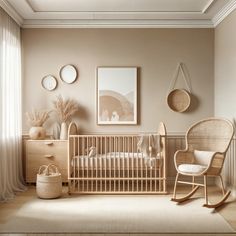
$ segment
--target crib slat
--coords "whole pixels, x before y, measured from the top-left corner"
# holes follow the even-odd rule
[[[123,159],[122,172],[123,172],[122,176],[125,177],[125,158],[123,154],[123,158],[121,159]],[[125,137],[124,136],[122,137],[123,141],[123,151],[125,152],[126,151],[125,148]],[[123,191],[125,191],[125,180],[123,180]]]
[[[150,176],[151,180],[150,181],[150,185],[149,189],[152,193],[153,178],[152,180],[153,175],[152,177],[153,169],[153,161],[152,157],[153,159],[152,152],[152,147],[151,149],[152,145],[152,144],[154,141],[153,139],[155,138],[149,134],[150,139],[149,142],[150,152],[149,156],[150,154],[150,159],[151,159],[150,161],[149,168],[151,168],[150,172]]]
[[[99,153],[97,152],[102,153],[102,137],[99,137],[98,141],[99,139],[98,143],[99,141],[98,147],[100,145],[99,151],[98,149],[96,153]],[[103,163],[104,161],[102,158],[102,169],[101,167],[102,171],[102,177],[104,177],[104,170],[103,172],[104,169],[103,165],[105,164]],[[103,184],[102,186],[102,192],[103,190]]]
[[[112,136],[112,141],[113,139],[112,144],[112,150],[114,151],[113,154],[114,156],[112,158],[112,168],[113,172],[112,173],[113,175],[112,188],[115,193],[116,189],[115,191],[116,187],[115,185],[116,173],[116,160],[115,162],[116,158],[116,143],[115,145],[116,141],[116,137],[114,136]]]
[[[91,149],[88,153],[88,157],[89,155],[88,160],[89,163],[88,168],[88,176],[91,177],[92,177],[93,167],[93,158],[95,157],[91,157],[89,156]],[[89,148],[91,148],[92,149],[94,145],[94,137],[88,137],[89,139]],[[92,193],[93,189],[93,183],[94,182],[90,181],[88,183],[88,191],[91,191]]]
[[[84,178],[85,174],[84,170],[85,166],[84,162],[85,150],[85,140],[84,139],[86,138],[82,138],[82,157],[83,155],[82,162],[82,178]],[[85,191],[84,186],[84,179],[82,182],[82,191]]]
[[[143,166],[144,162],[143,164],[144,160],[143,151],[141,154],[142,158],[141,156],[141,179],[143,178],[143,170],[144,170],[143,168],[144,164]],[[141,180],[141,186],[141,191],[143,191],[143,180]]]
[[[162,170],[163,169],[159,166],[158,171],[159,177],[161,177],[163,173]],[[163,180],[159,181],[159,185],[158,188],[159,186],[159,191],[161,191],[163,181],[161,181]],[[162,162],[161,164],[162,160],[162,156],[160,156],[160,158],[159,165],[162,165]]]
[[[102,157],[100,157],[99,160],[99,176],[102,177]],[[99,187],[99,191],[103,192],[102,191],[102,180],[100,180]],[[97,148],[99,144],[98,141],[98,137],[96,137],[96,146]]]
[[[73,159],[73,176],[75,176],[76,170],[76,161],[77,160]],[[72,142],[73,148],[72,147],[73,151],[73,156],[75,156],[75,149],[74,151],[75,147],[74,148],[75,144],[75,140],[73,137],[73,144]],[[75,181],[73,181],[73,192],[75,189]]]
[[[105,161],[105,180],[107,177],[107,146],[106,137],[104,137],[105,143],[104,142],[104,147]],[[107,185],[105,181],[105,192],[107,192]]]
[[[162,141],[163,149],[161,155],[162,155],[163,167],[163,192],[166,192],[166,144],[167,146],[166,141],[167,141],[166,138],[167,140],[166,136],[162,136]]]
[[[120,158],[121,160],[120,156],[121,148],[120,144],[121,140],[121,137],[118,137],[118,179],[119,177],[118,186],[118,191],[120,192],[121,191],[120,186],[120,176],[121,178],[120,171],[120,160],[121,162]]]
[[[145,157],[146,158],[145,161],[145,172],[146,176],[145,187],[147,193],[148,187],[147,189],[148,179],[148,175],[147,162],[147,158]]]
[[[134,179],[134,148],[133,137],[132,135],[131,142],[131,146],[132,160],[132,192],[134,192],[134,182],[133,177]]]
[[[87,135],[86,142],[86,146],[87,150],[86,157],[87,157],[85,162],[86,162],[85,166],[86,164],[85,172],[87,177],[89,177],[88,171],[89,169],[89,163],[90,165],[89,161],[90,163],[89,156],[89,149],[88,151],[89,145],[89,138]],[[89,188],[88,184],[89,185],[88,180],[87,179],[86,184],[86,189],[88,193]]]
[[[127,143],[128,147],[128,176],[129,180],[132,176],[130,175],[131,173],[130,168],[130,163],[131,165],[130,161],[131,157],[130,149],[131,151],[130,146],[131,146],[130,143],[130,137],[128,137],[127,139],[128,141],[128,145]],[[128,181],[128,191],[133,191],[131,190],[130,189],[130,181]]]
[[[73,137],[73,148],[74,156],[73,156],[74,166],[76,166],[77,170],[76,169],[74,170],[73,168],[73,173],[71,173],[74,178],[73,183],[75,183],[76,182],[75,178],[77,177],[75,176],[79,176],[80,160],[79,161],[80,157],[79,159],[80,144],[79,146],[80,138],[78,137]],[[79,182],[77,181],[77,188],[78,192],[80,190],[79,187]],[[77,160],[75,159],[74,158],[76,155],[77,153]],[[76,165],[77,163],[77,167]]]
[[[112,176],[111,163],[111,155],[109,155],[109,178],[113,177]],[[111,152],[111,137],[109,137],[109,152]],[[109,190],[111,193],[111,183],[112,183],[110,178],[109,185]]]

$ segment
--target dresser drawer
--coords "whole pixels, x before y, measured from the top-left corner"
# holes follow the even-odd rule
[[[67,141],[63,140],[29,140],[27,141],[26,142],[26,182],[36,182],[36,178],[38,171],[39,167],[42,165],[55,164],[59,169],[62,175],[63,182],[67,182]]]

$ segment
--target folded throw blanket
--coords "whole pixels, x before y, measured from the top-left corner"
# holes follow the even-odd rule
[[[161,142],[161,138],[160,135],[154,135],[148,134],[150,135],[140,135],[137,145],[137,149],[138,151],[143,153],[145,157],[145,163],[148,167],[152,168],[155,164],[155,158],[159,156],[162,150]]]
[[[145,155],[146,156],[152,157],[156,157],[158,153],[160,153],[162,151],[161,140],[160,135],[140,135],[139,138],[137,145],[137,147],[138,151],[143,152]]]

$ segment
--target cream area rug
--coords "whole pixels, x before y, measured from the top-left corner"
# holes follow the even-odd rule
[[[211,233],[215,232],[220,233],[232,233],[233,229],[228,224],[220,215],[213,210],[202,207],[203,199],[195,199],[187,204],[179,205],[170,201],[170,196],[160,196],[140,195],[130,196],[125,195],[121,196],[113,195],[78,195],[66,196],[52,200],[45,200],[39,199],[35,196],[31,196],[23,200],[16,196],[15,203],[6,203],[0,206],[0,232],[3,233],[96,233],[191,233]]]

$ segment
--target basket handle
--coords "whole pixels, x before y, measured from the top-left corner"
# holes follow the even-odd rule
[[[57,166],[53,164],[49,164],[47,167],[47,168],[46,172],[47,170],[46,174],[49,175],[50,173],[57,173],[58,175],[59,172]],[[51,172],[50,171],[51,169]]]
[[[44,165],[40,166],[38,173],[38,174],[42,174],[44,172],[46,176],[50,175],[50,173],[56,173],[58,174],[59,172],[57,166],[53,164],[48,164],[50,165]],[[40,171],[44,170],[43,171],[43,172]]]
[[[184,71],[183,67],[183,63],[181,62],[179,63],[178,63],[175,74],[174,75],[172,80],[171,81],[170,86],[168,92],[171,92],[174,88],[179,74],[181,70],[183,77],[183,78],[189,93],[193,92],[191,91],[191,87],[189,79],[187,79],[186,73]]]
[[[39,175],[43,173],[44,170],[45,172],[45,170],[47,167],[47,165],[43,165],[39,167],[38,173]],[[43,168],[44,168],[45,169],[43,169]]]

